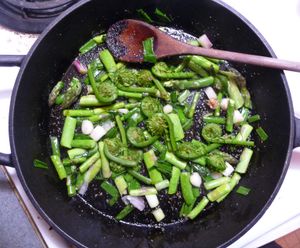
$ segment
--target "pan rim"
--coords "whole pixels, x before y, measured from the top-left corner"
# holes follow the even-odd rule
[[[77,3],[68,9],[55,19],[43,32],[36,41],[25,58],[22,64],[15,83],[12,93],[10,105],[9,120],[9,134],[12,159],[14,165],[19,179],[26,193],[34,207],[36,208],[39,213],[46,221],[50,225],[61,235],[78,247],[86,247],[75,238],[71,236],[59,227],[47,214],[41,207],[29,189],[21,169],[20,164],[16,151],[16,144],[14,138],[14,121],[16,97],[22,80],[23,74],[32,56],[37,48],[44,38],[59,22],[65,18],[72,12],[86,4],[94,0],[84,0]],[[294,111],[291,96],[286,77],[283,71],[281,71],[281,81],[283,82],[287,99],[289,111],[290,130],[289,137],[289,142],[285,161],[281,175],[274,190],[270,196],[269,200],[265,204],[258,214],[242,229],[234,236],[221,245],[220,247],[226,247],[239,239],[256,224],[270,206],[278,192],[282,184],[289,166],[293,149],[294,128]],[[254,25],[241,14],[230,6],[219,0],[211,0],[236,16],[250,28],[260,40],[267,49],[270,54],[274,57],[276,56],[273,50],[261,33],[254,27]]]

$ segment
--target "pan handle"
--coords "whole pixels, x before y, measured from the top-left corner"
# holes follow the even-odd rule
[[[295,131],[294,144],[294,148],[296,147],[300,147],[300,119],[296,117],[295,118]]]
[[[11,154],[8,154],[0,153],[0,165],[4,165],[8,166],[13,167],[13,165],[12,161]]]
[[[0,66],[16,66],[20,67],[22,63],[22,62],[26,55],[0,55]]]
[[[16,66],[20,67],[25,57],[25,55],[0,55],[0,66]],[[12,160],[11,158],[11,154],[8,154],[0,153],[0,164],[6,165],[9,166],[13,166]]]

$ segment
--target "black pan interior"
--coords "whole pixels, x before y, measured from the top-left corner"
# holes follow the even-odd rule
[[[233,65],[245,75],[258,113],[263,117],[262,125],[271,138],[256,151],[251,168],[241,183],[252,189],[251,194],[246,198],[233,193],[229,198],[218,206],[218,211],[209,211],[201,218],[193,222],[167,226],[163,228],[150,228],[118,224],[99,214],[85,204],[78,204],[78,200],[71,200],[67,198],[64,184],[58,180],[53,169],[48,172],[34,169],[32,162],[34,158],[45,158],[49,157],[48,140],[48,131],[49,111],[46,100],[50,89],[62,76],[78,53],[78,48],[95,33],[107,29],[109,25],[121,19],[136,17],[135,10],[141,8],[152,13],[156,6],[173,16],[172,26],[196,35],[207,33],[217,48],[270,56],[270,52],[264,43],[252,29],[236,15],[212,0],[197,1],[189,0],[184,1],[176,0],[172,1],[172,5],[165,1],[154,0],[142,1],[134,0],[129,2],[117,0],[108,2],[98,1],[88,1],[60,20],[47,31],[31,51],[19,75],[13,97],[11,119],[11,137],[15,164],[18,164],[18,174],[28,194],[42,214],[60,233],[79,246],[96,247],[116,247],[120,245],[127,247],[206,247],[226,246],[237,239],[257,218],[265,209],[284,173],[290,144],[291,108],[282,72],[240,64]]]

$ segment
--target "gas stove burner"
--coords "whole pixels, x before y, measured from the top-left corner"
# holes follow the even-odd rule
[[[16,31],[30,33],[41,33],[48,24],[57,16],[62,12],[72,5],[80,0],[0,0],[0,24],[8,27]]]

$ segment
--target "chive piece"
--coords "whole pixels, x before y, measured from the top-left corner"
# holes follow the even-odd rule
[[[132,170],[128,170],[128,173],[138,180],[144,183],[149,185],[152,184],[152,180],[149,178],[144,176],[136,171]]]
[[[206,123],[224,124],[226,123],[226,119],[223,117],[217,116],[213,116],[209,114],[210,115],[204,115],[203,117],[203,121]]]
[[[215,179],[208,182],[206,182],[205,181],[204,186],[206,190],[210,190],[220,186],[221,185],[225,183],[227,183],[231,180],[230,179],[229,177],[221,177],[216,179]]]
[[[180,176],[180,181],[182,194],[185,201],[188,205],[191,205],[193,203],[194,199],[193,191],[192,190],[192,186],[190,182],[190,173],[186,172],[182,172]]]
[[[121,220],[123,219],[134,210],[134,207],[131,205],[127,205],[126,207],[121,210],[121,212],[119,212],[115,218],[117,219],[115,220]]]
[[[138,189],[141,187],[140,183],[134,178],[133,177],[133,176],[129,174],[125,174],[124,177],[128,185],[128,191]]]
[[[152,23],[153,21],[151,17],[142,9],[138,9],[137,12],[141,18],[145,21],[149,23]]]
[[[72,184],[72,179],[71,175],[68,175],[66,179],[67,192],[69,197],[71,197],[75,195],[76,193],[76,188],[74,184]]]
[[[92,38],[97,44],[101,44],[105,42],[106,36],[106,34],[103,34],[96,36]]]
[[[241,178],[241,177],[238,173],[234,173],[230,180],[229,184],[230,186],[230,192],[228,194],[224,195],[221,197],[217,199],[217,201],[218,203],[225,199],[227,196],[239,182],[239,181]]]
[[[240,160],[235,169],[235,171],[241,174],[247,173],[246,172],[248,167],[252,156],[253,155],[253,151],[252,150],[248,148],[244,148],[240,156]]]
[[[115,185],[116,185],[118,190],[120,194],[121,195],[125,195],[127,194],[127,190],[128,186],[123,176],[121,175],[119,176],[118,176],[114,179]]]
[[[166,179],[160,182],[155,184],[155,186],[158,191],[169,187],[169,180]]]
[[[179,183],[180,175],[180,171],[181,173],[180,169],[175,166],[173,166],[172,171],[172,173],[169,185],[168,194],[175,194],[177,192],[177,188]]]
[[[88,41],[83,45],[79,48],[79,52],[82,54],[84,54],[88,52],[92,49],[97,46],[97,43],[92,39],[91,39]]]
[[[249,117],[248,117],[247,121],[250,123],[258,121],[261,119],[260,115],[257,114]]]
[[[171,164],[176,166],[177,167],[182,170],[187,166],[187,163],[184,161],[178,159],[173,153],[167,152],[166,153],[164,159],[167,162]]]
[[[107,71],[107,72],[112,73],[110,72],[115,72],[117,69],[116,63],[112,55],[109,51],[108,49],[103,49],[99,54],[100,59],[104,66]]]
[[[48,164],[40,160],[36,159],[35,158],[33,162],[34,166],[34,167],[42,169],[48,169]]]
[[[171,101],[172,103],[176,103],[177,101],[177,93],[178,92],[174,91],[173,92],[172,91],[170,95]]]
[[[105,181],[101,184],[101,188],[108,194],[112,197],[109,201],[110,202],[108,202],[110,206],[114,205],[118,199],[119,197],[119,193],[116,187],[111,184],[107,181]]]
[[[228,184],[230,183],[226,183],[222,185],[221,185],[212,191],[211,191],[207,194],[207,198],[212,202],[213,202],[225,195],[229,193],[231,189],[230,185]]]
[[[66,171],[62,162],[59,156],[55,155],[52,155],[51,158],[53,164],[55,168],[60,179],[61,180],[67,177]]]
[[[226,125],[225,127],[227,132],[232,132],[233,130],[233,119],[234,115],[235,103],[233,100],[229,99],[228,107],[226,117]]]
[[[268,135],[264,130],[262,127],[260,127],[256,129],[256,132],[259,136],[262,141],[266,141],[268,139]]]
[[[76,127],[76,119],[71,117],[67,116],[64,123],[61,139],[61,146],[68,148],[69,148],[73,147],[71,145],[74,135]]]
[[[160,10],[161,9],[156,8],[154,13],[161,21],[166,22],[171,22],[171,20],[165,13]]]
[[[236,193],[246,196],[247,195],[250,193],[251,189],[243,186],[239,186],[239,187],[236,191]]]
[[[119,193],[116,187],[111,184],[107,181],[105,181],[100,185],[103,190],[111,196],[114,197],[114,198],[119,196]]]
[[[149,38],[143,41],[143,48],[144,60],[145,62],[156,63],[156,56],[153,49],[154,38],[152,37]]]
[[[179,96],[177,100],[178,100],[178,102],[182,104],[189,96],[190,95],[190,91],[186,89],[186,90],[182,92]]]
[[[60,156],[60,147],[59,143],[58,138],[54,136],[50,136],[51,145],[52,149],[52,155],[55,155]]]
[[[204,196],[202,199],[196,206],[187,216],[189,219],[193,219],[197,217],[200,213],[206,206],[209,202],[209,200]]]
[[[190,129],[194,124],[194,123],[193,119],[187,119],[187,120],[183,125],[182,127],[184,131],[186,131]]]
[[[178,115],[174,113],[172,113],[168,114],[168,115],[173,125],[172,126],[173,131],[175,140],[176,141],[182,140],[184,137],[184,132],[181,124],[180,119]]]
[[[236,137],[237,140],[242,141],[246,141],[253,129],[254,128],[250,125],[246,123],[247,124],[243,124],[239,132]]]
[[[158,208],[154,210],[153,209],[152,213],[154,216],[157,222],[159,222],[166,217],[165,216],[165,215],[161,208]]]
[[[156,189],[157,188],[151,187],[143,187],[139,189],[131,190],[129,191],[129,195],[134,196],[140,196],[151,195],[155,194],[156,195],[158,193]]]

